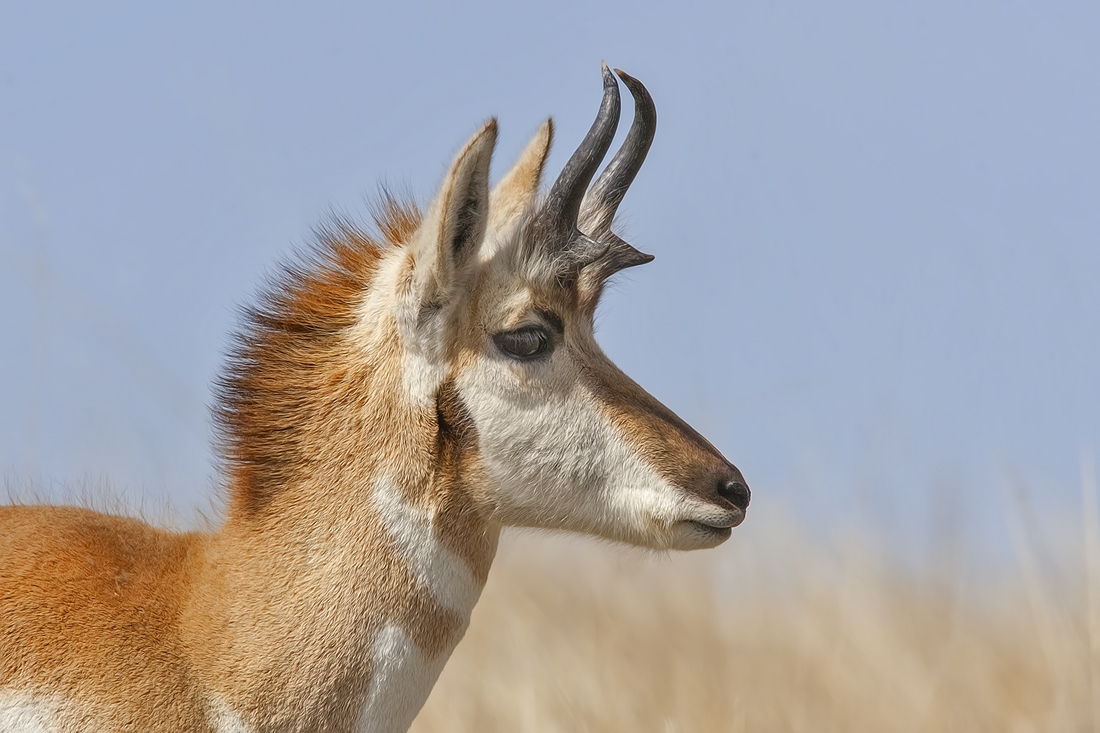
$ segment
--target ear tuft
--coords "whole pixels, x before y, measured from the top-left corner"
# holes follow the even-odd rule
[[[438,305],[457,294],[453,289],[464,281],[469,264],[476,261],[476,254],[485,236],[489,212],[489,169],[497,135],[497,122],[492,118],[465,144],[455,159],[409,247],[413,271],[412,286],[420,302]]]
[[[490,209],[489,230],[495,233],[503,233],[515,225],[522,215],[537,197],[542,176],[552,143],[554,127],[552,119],[547,119],[540,127],[523,151],[516,162],[493,190],[490,200]]]
[[[450,254],[457,261],[464,260],[480,243],[485,233],[489,211],[488,181],[491,159],[497,135],[497,123],[494,117],[488,122],[467,143],[456,158],[448,183],[444,185],[444,210],[439,233],[441,247],[450,250]]]

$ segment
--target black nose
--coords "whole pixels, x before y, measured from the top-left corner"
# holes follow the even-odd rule
[[[719,495],[740,509],[745,510],[750,503],[751,493],[746,484],[738,481],[721,482],[718,491]]]

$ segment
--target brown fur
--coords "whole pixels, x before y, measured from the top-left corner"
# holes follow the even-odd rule
[[[586,374],[585,383],[599,401],[602,410],[612,423],[634,439],[642,455],[666,480],[705,501],[717,501],[719,479],[744,482],[742,475],[701,435],[674,413],[639,386],[601,354],[592,358],[593,368]]]
[[[539,312],[562,343],[558,395],[580,382],[623,436],[616,449],[630,445],[665,478],[672,503],[682,490],[728,513],[714,492],[716,475],[741,477],[707,442],[609,363],[591,338],[595,294],[558,277],[552,247],[524,241],[553,130],[547,122],[490,199],[487,177],[497,124],[491,120],[465,145],[427,212],[384,195],[373,236],[343,221],[322,232],[315,252],[298,266],[287,267],[248,316],[219,387],[216,414],[225,464],[228,500],[224,525],[210,533],[172,533],[132,520],[68,507],[0,507],[0,694],[27,694],[69,730],[207,731],[229,713],[258,731],[351,731],[373,689],[398,705],[430,689],[430,680],[414,691],[370,686],[386,656],[373,648],[385,629],[395,629],[415,675],[437,670],[461,636],[495,554],[501,525],[498,500],[515,478],[486,478],[501,467],[480,442],[492,429],[513,431],[515,413],[498,412],[475,425],[472,409],[494,404],[475,388],[460,394],[461,377],[499,378],[500,371],[463,371],[505,356],[491,347],[491,337]],[[546,386],[516,361],[507,376],[537,399]],[[628,535],[603,525],[603,534],[658,547],[670,540],[635,529]],[[549,526],[587,527],[566,500]],[[480,251],[490,224],[494,247],[510,247],[498,253]],[[508,449],[516,432],[491,445]],[[529,460],[518,450],[509,471]],[[488,210],[493,200],[501,207],[495,220]],[[405,557],[401,542],[419,543]],[[666,523],[695,521],[669,514]],[[573,450],[564,437],[553,449]],[[436,592],[425,584],[453,583]]]
[[[97,727],[116,730],[206,730],[198,689],[185,661],[187,653],[177,632],[183,599],[178,590],[192,584],[206,538],[200,535],[172,533],[150,527],[134,519],[97,514],[77,507],[0,507],[0,558],[5,558],[0,581],[0,685],[20,688],[30,684],[47,687],[73,704],[60,712],[72,731]],[[82,701],[96,704],[82,709]]]
[[[229,472],[230,499],[226,524],[217,534],[177,534],[154,529],[138,521],[73,508],[0,507],[0,688],[45,690],[65,698],[74,712],[61,715],[75,730],[94,725],[113,730],[205,731],[201,690],[214,690],[240,715],[274,731],[296,717],[312,730],[349,730],[370,678],[368,644],[377,631],[370,611],[384,606],[429,659],[451,648],[467,622],[417,591],[417,583],[371,514],[368,478],[384,470],[394,473],[400,486],[421,488],[404,497],[412,505],[440,507],[439,539],[465,559],[483,583],[496,546],[497,531],[487,527],[458,483],[476,436],[453,392],[442,396],[437,414],[412,414],[400,400],[396,376],[382,368],[391,354],[351,354],[346,332],[386,250],[403,245],[419,223],[417,208],[388,199],[377,221],[380,241],[343,222],[326,231],[310,265],[289,269],[250,317],[221,386],[219,415]],[[318,602],[331,606],[342,617],[315,619]],[[270,664],[290,658],[300,663],[279,669]],[[318,492],[328,495],[325,503],[309,501]],[[301,556],[305,546],[316,550],[312,559]],[[311,512],[295,511],[309,502]]]
[[[220,380],[216,416],[229,469],[232,513],[248,515],[262,510],[272,499],[272,493],[294,480],[307,450],[304,446],[319,419],[327,418],[328,410],[317,411],[318,403],[342,401],[358,387],[340,359],[344,333],[355,321],[355,309],[369,286],[385,248],[403,245],[420,224],[419,208],[385,193],[374,217],[381,241],[343,219],[323,230],[311,260],[300,266],[288,266],[263,297],[261,306],[248,310],[248,328],[240,334],[225,377]]]

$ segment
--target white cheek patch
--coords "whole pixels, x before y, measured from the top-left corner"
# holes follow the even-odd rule
[[[494,480],[497,498],[508,523],[590,532],[617,539],[653,544],[653,529],[665,530],[682,515],[686,496],[643,461],[623,434],[604,415],[594,397],[574,385],[561,393],[527,387],[501,363],[486,359],[474,368],[463,371],[458,386],[479,431],[481,458]],[[569,375],[563,375],[562,383],[577,384]]]
[[[607,498],[618,514],[625,515],[633,514],[638,515],[640,530],[652,529],[655,524],[664,530],[683,516],[686,497],[683,491],[666,480],[635,452],[625,436],[601,414],[607,430],[611,434],[605,445],[605,468],[613,478]]]
[[[370,686],[356,729],[357,733],[391,733],[406,731],[425,702],[449,655],[441,654],[431,660],[425,660],[415,643],[396,625],[388,624],[381,629],[372,649],[374,665]]]
[[[63,731],[60,715],[61,704],[51,696],[33,694],[28,692],[0,689],[0,731],[9,731],[21,733],[59,733]]]
[[[481,593],[482,587],[473,575],[466,562],[442,544],[434,534],[434,511],[411,507],[402,498],[396,485],[391,479],[383,478],[377,483],[373,493],[373,502],[382,523],[402,558],[406,560],[412,573],[438,604],[464,618],[468,618]]]

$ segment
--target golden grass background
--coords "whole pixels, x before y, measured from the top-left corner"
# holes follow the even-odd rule
[[[1087,731],[1100,729],[1100,591],[1100,555],[1094,499],[1086,499],[1083,509],[1045,532],[1017,507],[1005,515],[1015,557],[977,567],[948,544],[936,558],[915,568],[855,533],[807,532],[777,508],[753,507],[745,524],[718,550],[657,556],[569,536],[507,535],[469,629],[412,729],[418,733],[445,731]]]

